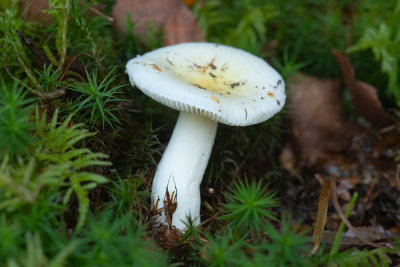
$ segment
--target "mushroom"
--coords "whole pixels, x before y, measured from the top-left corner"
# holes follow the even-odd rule
[[[199,42],[197,43],[185,43],[164,47],[133,58],[126,64],[126,69],[130,82],[148,96],[161,103],[180,112],[177,122],[168,145],[157,168],[153,181],[151,197],[153,209],[157,209],[161,212],[153,218],[154,225],[167,224],[164,205],[167,195],[176,197],[176,209],[172,216],[172,225],[183,232],[186,228],[188,215],[192,218],[194,225],[198,225],[200,221],[200,186],[212,149],[216,133],[218,122],[234,126],[245,126],[260,123],[265,121],[281,110],[285,102],[285,86],[281,76],[262,59],[240,49],[212,43]]]

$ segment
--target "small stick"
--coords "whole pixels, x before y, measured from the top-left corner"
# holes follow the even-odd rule
[[[338,199],[336,191],[337,190],[335,181],[331,180],[331,187],[332,201],[336,211],[338,215],[341,219],[352,232],[353,232],[354,236],[358,238],[364,242],[364,243],[369,245],[373,247],[381,248],[386,247],[369,241],[360,236],[359,231],[357,231],[346,217],[342,210],[338,201]]]
[[[344,230],[345,225],[343,221],[342,221],[339,227],[336,235],[334,241],[333,245],[331,249],[330,254],[333,255],[337,253],[339,248],[341,237],[342,239],[342,234]],[[355,192],[346,210],[346,211],[345,215],[347,219],[349,215],[355,204],[358,197],[358,193],[356,192]]]

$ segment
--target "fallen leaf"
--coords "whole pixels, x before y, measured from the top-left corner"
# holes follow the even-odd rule
[[[340,66],[346,85],[350,92],[352,97],[352,101],[359,114],[371,123],[373,127],[377,127],[380,128],[388,125],[394,122],[389,115],[383,110],[381,103],[377,95],[376,90],[374,87],[362,81],[356,80],[355,75],[354,69],[351,64],[349,57],[345,55],[334,49],[333,48],[332,53],[336,58]]]
[[[115,5],[113,6],[112,15],[115,19],[115,25],[119,31],[123,31],[125,30],[124,26],[125,22],[128,18],[130,16],[131,21],[135,24],[134,31],[137,34],[143,35],[147,33],[149,22],[153,23],[153,26],[157,28],[161,28],[163,24],[171,14],[171,13],[176,7],[178,0],[165,0],[161,1],[155,0],[142,1],[138,0],[117,0]]]
[[[139,35],[147,35],[149,23],[152,23],[155,28],[163,30],[164,34],[164,45],[170,45],[182,42],[197,41],[203,40],[201,31],[194,16],[185,4],[183,4],[181,0],[165,0],[161,1],[157,0],[149,0],[145,1],[139,0],[118,0],[114,6],[112,13],[115,20],[115,25],[118,30],[125,31],[124,25],[130,14],[130,19],[134,24],[134,32]]]
[[[335,208],[336,212],[342,221],[348,228],[350,230],[354,233],[354,236],[358,238],[366,244],[373,247],[385,247],[383,246],[375,243],[368,240],[368,238],[367,234],[362,231],[358,231],[351,223],[346,217],[341,207],[340,206],[337,195],[336,181],[331,180],[331,187],[332,201],[333,205]]]
[[[28,0],[21,0],[20,3],[21,8],[24,12],[26,14],[26,18],[29,20],[37,21],[41,22],[48,23],[52,20],[51,16],[46,13],[43,12],[43,10],[48,9],[48,0],[34,0],[36,1]]]
[[[190,10],[184,5],[180,4],[174,11],[174,12],[167,20],[164,26],[164,34],[165,32],[164,40],[164,44],[167,45],[175,44],[183,42],[196,41],[203,41],[202,32],[198,26],[194,16]]]
[[[314,230],[313,234],[313,238],[312,243],[313,241],[314,246],[311,252],[311,254],[313,254],[319,249],[321,241],[321,238],[325,227],[327,215],[328,207],[330,199],[330,190],[331,182],[329,178],[324,182],[319,198],[318,207]]]
[[[346,152],[349,147],[353,133],[352,128],[344,119],[339,88],[340,85],[339,80],[324,79],[298,74],[290,82],[290,89],[289,96],[291,121],[295,142],[300,152],[300,157],[304,162],[306,166],[311,166],[322,163],[337,153]]]

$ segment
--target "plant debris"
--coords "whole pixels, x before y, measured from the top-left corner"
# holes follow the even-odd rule
[[[118,30],[123,31],[125,30],[125,20],[130,19],[134,24],[134,32],[139,35],[147,35],[149,24],[156,29],[162,29],[165,36],[164,41],[164,45],[170,45],[183,42],[196,41],[203,41],[202,32],[198,25],[193,13],[183,4],[181,0],[165,0],[161,1],[155,0],[149,0],[145,1],[137,0],[118,0],[113,8],[113,16],[115,19],[115,25]]]

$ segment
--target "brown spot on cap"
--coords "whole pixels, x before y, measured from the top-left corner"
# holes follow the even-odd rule
[[[169,60],[167,56],[166,60],[169,64],[174,65],[174,63],[170,60]]]
[[[155,64],[150,64],[154,67],[152,68],[160,72],[163,71]]]
[[[273,92],[272,91],[268,91],[267,94],[269,97],[274,98],[275,96]]]
[[[218,103],[219,105],[220,101],[219,98],[218,98],[214,96],[209,97],[214,101]]]
[[[201,89],[205,90],[207,89],[197,84],[192,84],[192,85]]]

